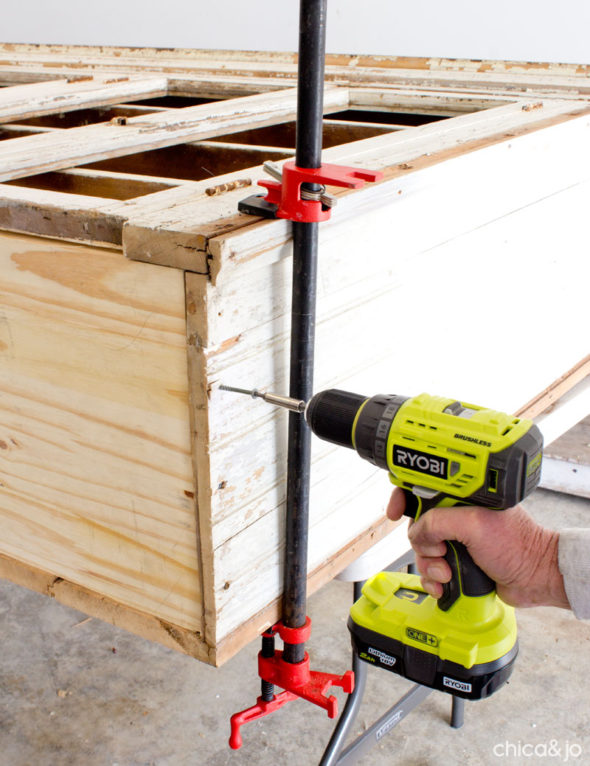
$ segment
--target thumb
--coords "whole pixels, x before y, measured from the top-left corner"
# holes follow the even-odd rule
[[[405,498],[404,491],[397,487],[393,491],[388,504],[386,512],[388,518],[395,521],[401,518],[405,510]]]

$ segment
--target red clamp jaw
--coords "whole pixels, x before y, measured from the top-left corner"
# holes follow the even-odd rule
[[[299,168],[292,160],[284,163],[281,170],[275,166],[265,167],[274,177],[281,178],[281,182],[263,180],[258,184],[267,189],[266,197],[254,195],[239,203],[238,208],[241,212],[267,217],[286,219],[299,222],[320,222],[330,218],[331,207],[336,204],[336,199],[325,193],[325,185],[349,188],[360,188],[367,182],[374,182],[384,177],[381,172],[331,164],[322,164],[318,169]],[[302,184],[313,184],[322,188],[319,192],[302,191]]]
[[[351,693],[354,688],[354,675],[352,671],[348,671],[342,676],[314,671],[310,670],[309,655],[305,653],[304,660],[294,665],[283,660],[283,652],[276,650],[273,657],[264,657],[259,653],[259,675],[262,680],[277,686],[285,690],[268,701],[258,698],[256,705],[233,715],[231,719],[231,733],[229,744],[232,749],[239,749],[242,744],[240,729],[243,724],[263,717],[275,711],[293,699],[302,698],[326,710],[330,718],[335,718],[338,713],[337,699],[334,695],[327,696],[331,687],[341,687],[345,693]],[[299,629],[288,628],[279,622],[264,635],[272,638],[278,633],[284,642],[294,644],[304,643],[309,638],[311,631],[311,622],[308,616],[305,626]]]

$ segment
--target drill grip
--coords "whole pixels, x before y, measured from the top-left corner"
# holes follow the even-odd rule
[[[460,596],[470,596],[474,597],[483,596],[495,591],[495,582],[476,565],[464,544],[457,541],[446,541],[447,550],[444,557],[451,569],[452,574],[451,579],[448,583],[443,583],[443,593],[436,603],[441,610],[446,611],[455,603]],[[406,505],[404,515],[416,519],[438,504],[442,499],[440,494],[431,500],[418,497],[408,490],[404,490]]]

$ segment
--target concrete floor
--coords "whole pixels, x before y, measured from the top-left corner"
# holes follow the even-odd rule
[[[253,703],[259,689],[256,673],[257,641],[220,669],[214,669],[67,608],[47,598],[5,582],[0,582],[0,766],[220,766],[317,764],[334,725],[320,710],[300,700],[245,728],[243,750],[233,753],[227,746],[229,715]],[[465,725],[460,731],[449,728],[450,696],[435,692],[359,763],[369,766],[432,766],[442,762],[472,765],[590,763],[590,622],[580,622],[563,610],[541,608],[519,611],[520,653],[510,684],[488,700],[467,704]],[[345,622],[351,598],[351,585],[334,581],[310,600],[309,611],[315,626],[309,648],[313,668],[340,673],[350,666],[349,643]],[[548,527],[590,525],[590,502],[539,490],[525,504]],[[410,687],[402,678],[370,668],[367,693],[357,724],[358,732],[369,725]]]

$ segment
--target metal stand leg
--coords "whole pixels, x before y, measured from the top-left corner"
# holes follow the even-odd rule
[[[355,675],[355,689],[349,696],[339,720],[320,762],[319,766],[334,766],[340,763],[339,757],[347,737],[357,717],[363,699],[366,683],[368,666],[360,660],[353,651],[353,671]]]
[[[368,667],[358,657],[353,650],[352,655],[352,663],[355,680],[355,687],[353,692],[349,695],[342,713],[320,762],[319,766],[334,766],[337,762],[347,736],[355,721],[363,699],[366,683]],[[353,586],[354,590],[354,601],[361,597],[362,582],[355,582]]]
[[[338,766],[351,766],[370,751],[384,736],[388,734],[416,707],[431,693],[432,689],[419,685],[415,685],[382,716],[362,735],[350,744],[346,749],[341,752],[340,756],[334,763]]]
[[[452,701],[451,726],[452,727],[457,729],[462,727],[464,722],[464,714],[465,700],[462,698],[454,696]]]

